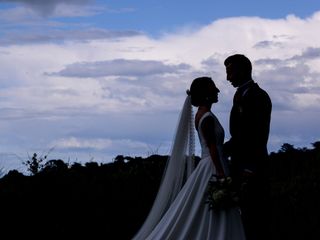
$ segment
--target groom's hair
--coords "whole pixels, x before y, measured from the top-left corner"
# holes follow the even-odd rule
[[[248,57],[242,54],[235,54],[230,56],[225,59],[224,64],[226,67],[231,64],[236,67],[242,69],[244,73],[245,73],[249,76],[250,75],[251,77],[252,71],[252,64]]]
[[[210,85],[216,86],[215,85],[213,81],[210,77],[199,77],[194,79],[190,87],[191,101],[192,105],[197,107],[198,106],[206,104],[210,101],[211,93],[210,88],[211,90]]]

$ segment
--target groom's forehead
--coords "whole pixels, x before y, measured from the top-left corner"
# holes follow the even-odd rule
[[[226,70],[229,71],[233,70],[234,68],[234,64],[230,63],[226,66]]]
[[[229,63],[226,67],[226,70],[227,72],[236,71],[240,69],[240,68],[239,64],[233,62]]]

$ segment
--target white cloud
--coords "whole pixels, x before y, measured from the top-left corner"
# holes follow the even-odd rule
[[[148,145],[144,143],[137,141],[133,141],[129,139],[120,139],[116,140],[108,139],[83,139],[74,137],[70,137],[66,139],[58,139],[51,144],[57,148],[76,149],[86,149],[84,150],[91,149],[100,151],[102,150],[107,151],[111,151],[120,150],[124,148],[137,149],[145,151],[148,149]]]

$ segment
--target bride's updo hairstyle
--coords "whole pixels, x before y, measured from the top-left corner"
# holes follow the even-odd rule
[[[211,104],[215,102],[214,97],[214,91],[217,89],[214,82],[213,81],[210,77],[198,77],[200,78],[195,78],[191,84],[190,89],[190,91],[187,91],[188,95],[192,96],[191,97],[191,104],[196,107],[200,106],[205,105]]]

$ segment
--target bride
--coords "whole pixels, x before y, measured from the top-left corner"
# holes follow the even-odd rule
[[[215,85],[212,79],[208,77],[200,77],[193,80],[182,110],[180,116],[178,125],[170,156],[168,160],[157,196],[147,218],[140,229],[133,238],[133,240],[210,240],[245,240],[241,219],[240,212],[237,208],[230,208],[222,210],[212,210],[206,202],[207,198],[207,190],[208,184],[214,174],[218,178],[222,178],[229,175],[229,171],[227,161],[222,154],[222,148],[224,140],[224,131],[218,119],[211,111],[212,104],[218,102],[218,96],[219,90]],[[193,134],[194,126],[197,131],[201,148],[201,160],[194,169],[194,161],[194,139]],[[195,118],[193,118],[192,111],[192,105],[198,108]]]

